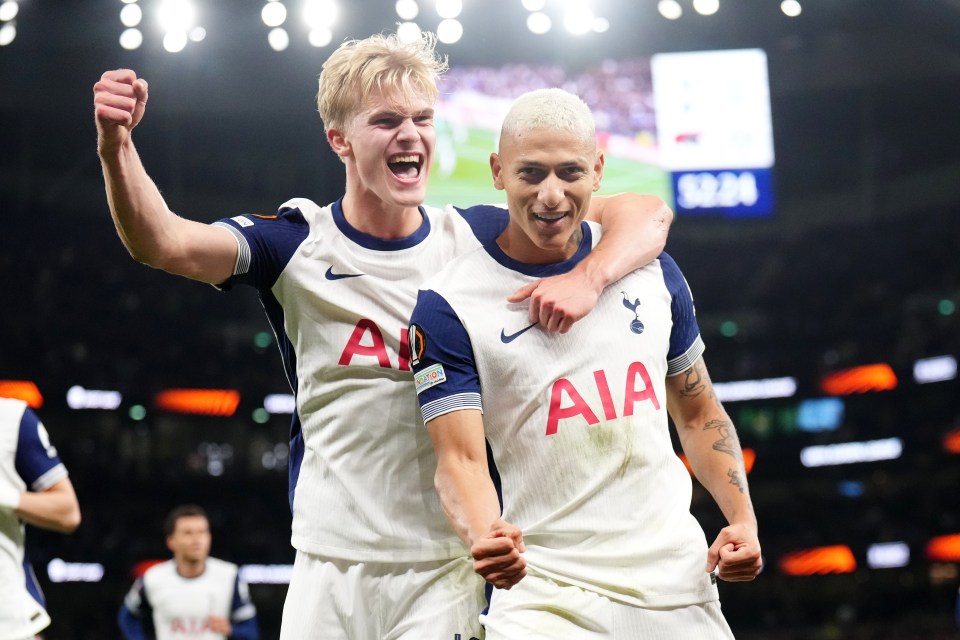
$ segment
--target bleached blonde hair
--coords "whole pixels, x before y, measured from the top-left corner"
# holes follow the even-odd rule
[[[405,99],[418,95],[433,101],[438,97],[437,80],[448,68],[446,57],[435,52],[436,35],[424,31],[419,38],[411,42],[403,42],[394,34],[376,34],[361,40],[346,40],[324,63],[320,74],[317,107],[325,128],[343,128],[351,117],[361,109],[372,92],[379,91],[389,99],[397,101],[401,107]]]
[[[514,101],[503,122],[501,129],[501,139],[513,134],[524,132],[531,129],[549,129],[570,132],[585,140],[596,140],[596,126],[591,110],[581,98],[560,88],[548,88],[535,90],[523,94]]]

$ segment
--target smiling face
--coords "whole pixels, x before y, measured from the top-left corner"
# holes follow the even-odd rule
[[[571,131],[549,127],[539,127],[531,129],[506,133],[501,137],[499,151],[490,156],[495,188],[505,190],[510,214],[510,223],[498,241],[509,256],[522,262],[537,264],[558,262],[571,258],[580,244],[580,224],[587,215],[592,194],[600,187],[604,158],[597,149],[594,137]]]
[[[398,92],[386,93],[375,91],[342,129],[332,128],[328,130],[328,138],[333,149],[347,165],[348,177],[348,193],[365,207],[389,209],[417,207],[425,200],[428,176],[435,144],[433,100],[420,94],[406,95]]]

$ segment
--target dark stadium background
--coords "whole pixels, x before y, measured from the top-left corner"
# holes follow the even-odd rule
[[[595,2],[611,20],[610,32],[575,38],[559,32],[537,37],[525,31],[519,0],[465,0],[463,41],[441,47],[454,64],[557,61],[573,67],[611,57],[644,56],[663,51],[761,47],[768,55],[776,155],[776,214],[764,220],[679,217],[668,245],[693,287],[714,381],[796,377],[796,398],[726,404],[740,426],[742,443],[758,454],[750,478],[767,566],[754,584],[721,584],[722,605],[739,639],[957,638],[954,618],[960,558],[930,559],[924,549],[933,537],[960,533],[960,458],[943,447],[944,436],[960,427],[960,392],[956,379],[918,386],[910,373],[916,359],[960,353],[960,290],[960,3],[955,0],[805,0],[801,17],[787,19],[772,0],[725,0],[716,16],[697,16],[690,8],[674,23],[658,16],[653,0]],[[0,380],[34,380],[45,398],[39,412],[70,471],[83,508],[84,525],[69,538],[29,529],[30,554],[47,594],[53,622],[47,640],[117,638],[114,617],[138,561],[167,557],[159,525],[168,508],[183,501],[202,503],[211,512],[215,555],[243,564],[285,564],[292,561],[283,452],[289,416],[274,416],[261,425],[250,418],[266,394],[288,392],[276,347],[254,339],[269,328],[254,294],[246,289],[229,294],[137,265],[116,237],[105,203],[92,114],[92,84],[109,68],[132,67],[151,82],[150,103],[135,139],[146,166],[176,212],[204,222],[244,212],[268,212],[294,194],[327,203],[343,190],[342,168],[328,150],[314,105],[315,79],[331,48],[313,49],[299,33],[282,54],[268,49],[259,0],[199,0],[209,37],[174,56],[161,50],[154,34],[134,53],[117,46],[119,0],[22,0],[16,40],[0,52]],[[900,380],[896,390],[848,395],[842,428],[826,433],[781,433],[758,428],[806,398],[822,397],[820,378],[845,367],[888,362]],[[895,460],[808,469],[798,463],[802,446],[901,437],[904,455]],[[152,409],[154,394],[171,387],[237,389],[242,399],[234,418],[192,417]],[[794,577],[783,572],[779,561],[794,550],[848,545],[857,561],[856,571]],[[394,27],[393,2],[343,2],[333,42]],[[69,410],[64,395],[72,385],[122,391],[124,402],[117,412]],[[266,639],[277,636],[284,585],[252,585]],[[46,566],[53,559],[104,566],[100,582],[50,582]],[[870,569],[865,549],[878,542],[906,542],[910,563],[900,568]],[[722,522],[712,500],[698,487],[692,507],[711,539]],[[147,418],[136,422],[127,412],[134,403],[147,407]],[[423,9],[421,27],[436,28],[436,18]],[[272,454],[280,462],[272,471],[262,464]]]

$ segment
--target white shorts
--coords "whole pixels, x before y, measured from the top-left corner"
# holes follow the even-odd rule
[[[635,640],[639,638],[646,640],[733,640],[733,635],[722,614],[719,601],[668,608],[642,608],[615,601],[597,593],[574,586],[561,584],[531,572],[510,590],[494,589],[489,611],[480,618],[486,629],[486,640]]]
[[[472,560],[466,557],[450,560],[400,564],[394,563],[359,563],[323,558],[298,551],[283,611],[280,639],[288,640],[483,640],[479,614],[486,603],[483,592],[483,581],[473,570]]]

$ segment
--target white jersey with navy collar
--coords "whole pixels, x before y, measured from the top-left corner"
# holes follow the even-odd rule
[[[591,249],[600,229],[586,222],[580,251],[567,262],[551,265],[526,265],[508,258],[494,242],[456,260],[422,287],[412,320],[414,352],[422,354],[413,368],[425,422],[451,410],[481,408],[502,498],[504,519],[522,528],[529,570],[639,606],[678,606],[717,599],[717,589],[704,569],[707,547],[703,531],[689,511],[693,483],[674,451],[669,433],[665,378],[686,371],[704,352],[689,289],[676,264],[667,254],[606,288],[592,311],[565,334],[549,333],[529,322],[526,304],[507,304],[505,296],[533,280],[569,271]]]
[[[21,492],[30,491],[43,492],[69,475],[50,441],[43,424],[24,401],[0,397],[0,482],[5,488]],[[44,608],[43,595],[32,569],[24,556],[25,532],[23,524],[12,509],[0,507],[0,639],[31,637],[49,625],[51,620]]]
[[[256,287],[278,340],[297,409],[291,434],[290,481],[293,547],[312,554],[355,561],[403,562],[445,559],[465,555],[465,549],[444,518],[433,485],[436,456],[423,426],[412,384],[407,329],[419,285],[457,255],[479,246],[479,238],[495,237],[506,226],[507,214],[503,208],[485,208],[480,212],[422,207],[423,223],[416,233],[400,240],[382,240],[357,231],[346,221],[339,201],[323,207],[303,198],[285,202],[277,216],[239,216],[214,223],[228,227],[238,239],[240,254],[234,276],[224,288],[238,282]]]
[[[159,640],[223,640],[226,636],[209,630],[208,617],[214,615],[225,619],[234,624],[250,620],[256,616],[256,609],[250,598],[247,585],[238,578],[238,568],[235,564],[212,557],[207,557],[202,575],[190,578],[179,575],[173,559],[152,566],[134,584],[124,599],[124,606],[136,618],[150,617],[151,636]]]

